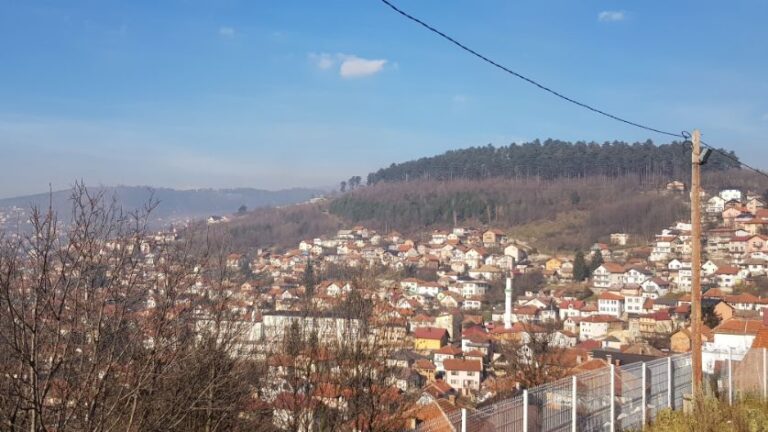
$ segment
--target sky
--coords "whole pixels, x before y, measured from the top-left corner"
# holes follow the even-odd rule
[[[615,140],[668,142],[668,138],[611,121],[563,102],[480,61],[396,14],[378,0],[268,1],[255,0],[69,1],[0,0],[0,198],[64,188],[81,179],[90,184],[186,188],[335,186],[341,181],[391,164],[459,148],[551,138],[602,142]],[[706,142],[735,151],[747,162],[768,168],[768,1],[497,1],[393,0],[397,5],[510,68],[574,98],[635,121],[673,132],[700,128]]]

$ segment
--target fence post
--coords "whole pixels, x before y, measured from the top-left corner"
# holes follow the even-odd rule
[[[764,347],[762,349],[762,371],[763,381],[762,385],[763,393],[763,399],[768,399],[768,348]]]
[[[461,412],[461,432],[467,432],[467,409],[462,407]]]
[[[641,401],[642,405],[642,425],[643,425],[641,429],[644,429],[647,424],[647,393],[646,389],[647,383],[647,378],[646,363],[642,361],[641,376],[642,381],[641,385],[642,395]]]
[[[526,388],[523,392],[523,431],[528,431],[528,391]]]
[[[668,408],[673,409],[673,383],[672,376],[673,378],[672,361],[672,357],[667,357],[667,384]]]
[[[733,386],[732,363],[732,348],[728,346],[728,359],[727,363],[728,371],[728,396],[729,404],[732,405],[733,403]]]
[[[610,432],[616,432],[615,423],[615,370],[615,364],[611,363],[610,366]]]
[[[577,397],[577,378],[575,374],[572,378],[572,407],[571,432],[578,432],[577,427],[577,404],[578,406]]]

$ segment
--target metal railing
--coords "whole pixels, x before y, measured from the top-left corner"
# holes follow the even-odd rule
[[[520,395],[477,409],[460,409],[429,423],[422,423],[417,428],[417,432],[453,431],[460,432],[517,432],[540,431],[572,432],[641,430],[664,409],[682,410],[685,395],[691,394],[691,354],[685,353],[641,363],[634,363],[619,367],[612,364],[607,367],[576,375],[523,391]],[[742,395],[751,394],[768,398],[768,352],[764,347],[737,354],[729,352],[726,357],[718,361],[718,366],[704,375],[710,384],[706,387],[711,393],[731,402]]]

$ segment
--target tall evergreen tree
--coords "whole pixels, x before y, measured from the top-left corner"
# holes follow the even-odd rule
[[[589,269],[586,263],[584,255],[582,251],[578,251],[575,256],[574,260],[573,271],[573,279],[580,282],[589,277]]]
[[[589,271],[590,269],[590,275],[595,270],[601,265],[605,262],[604,261],[601,251],[598,249],[594,254],[590,262]]]
[[[304,272],[303,279],[303,283],[305,287],[305,296],[308,300],[314,295],[316,282],[315,277],[314,270],[312,262],[311,257],[308,257],[307,264]]]

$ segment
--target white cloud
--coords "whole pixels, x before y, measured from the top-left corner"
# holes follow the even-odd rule
[[[383,59],[366,59],[355,56],[346,56],[341,64],[340,71],[341,78],[354,78],[367,76],[375,74],[382,70],[387,61]]]
[[[322,70],[328,69],[334,66],[336,62],[335,57],[330,54],[326,53],[322,53],[318,54],[314,53],[310,53],[308,56],[309,60],[318,68]]]
[[[231,27],[225,26],[223,26],[219,28],[218,32],[220,36],[229,38],[234,37],[235,33],[235,29]]]
[[[369,76],[377,73],[381,71],[388,62],[384,59],[367,59],[353,55],[339,53],[335,54],[323,53],[311,53],[307,56],[314,66],[322,70],[327,70],[338,66],[339,75],[343,78],[355,78]]]
[[[603,22],[612,22],[621,21],[625,19],[625,11],[601,11],[598,15],[598,21]]]

